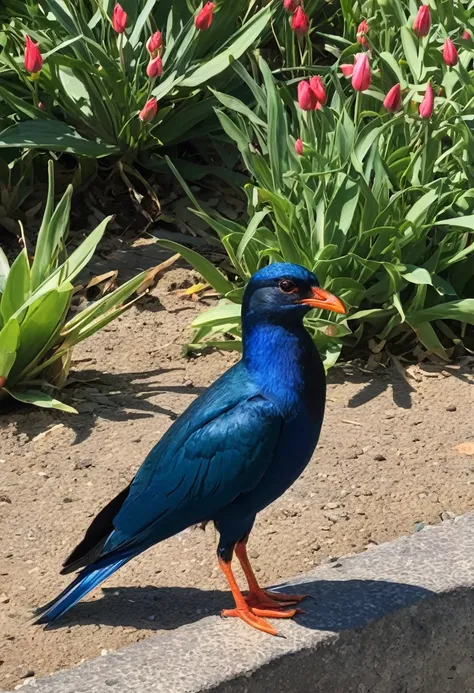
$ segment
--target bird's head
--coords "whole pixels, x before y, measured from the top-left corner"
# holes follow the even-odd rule
[[[318,280],[314,274],[302,266],[288,263],[273,263],[258,271],[251,277],[245,290],[243,301],[243,316],[250,315],[254,318],[277,323],[295,323],[300,322],[308,311],[315,308],[327,310],[345,314],[346,310],[341,300],[319,286]]]

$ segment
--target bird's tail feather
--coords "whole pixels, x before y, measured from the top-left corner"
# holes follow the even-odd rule
[[[37,612],[41,614],[39,618],[35,621],[35,624],[44,624],[49,625],[81,600],[87,594],[131,559],[131,555],[120,558],[106,565],[99,567],[92,565],[84,568],[70,585],[55,599]]]

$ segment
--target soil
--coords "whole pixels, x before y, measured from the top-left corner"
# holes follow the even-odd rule
[[[184,299],[171,289],[195,278],[184,269],[172,269],[161,280],[151,295],[99,334],[76,348],[69,398],[81,412],[76,416],[30,408],[13,408],[0,418],[0,686],[10,690],[28,676],[41,676],[116,648],[200,619],[232,604],[215,560],[216,534],[214,528],[188,530],[136,558],[67,614],[57,626],[47,632],[30,624],[36,607],[54,597],[69,581],[59,575],[60,564],[82,535],[95,513],[130,480],[147,452],[188,404],[238,358],[236,354],[216,351],[197,358],[183,359],[182,346],[191,335],[188,325],[207,302]],[[462,364],[443,366],[430,364],[414,367],[407,379],[395,369],[368,370],[356,362],[335,368],[329,376],[327,412],[320,443],[310,465],[291,490],[260,515],[250,540],[250,554],[263,584],[272,584],[348,553],[368,550],[378,544],[474,508],[474,457],[456,451],[455,446],[473,439],[472,423],[474,374],[471,359]]]

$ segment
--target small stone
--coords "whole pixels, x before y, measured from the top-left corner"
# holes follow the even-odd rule
[[[10,602],[10,598],[4,593],[3,593],[1,594],[0,595],[0,604],[7,604]]]
[[[156,615],[151,615],[146,618],[150,621],[154,621],[156,619]]]
[[[104,648],[105,649],[102,649],[100,654],[102,655],[100,656],[104,656],[108,654],[108,650]]]
[[[191,379],[188,379],[184,381],[183,385],[186,387],[190,388],[194,387],[194,383],[193,382]]]
[[[324,509],[330,509],[328,510],[335,509],[336,509],[340,507],[340,504],[335,502],[330,502],[326,504],[325,503]]]
[[[328,556],[322,560],[321,563],[322,565],[326,564],[333,564],[338,562],[338,557],[334,556]]]
[[[78,408],[80,413],[83,414],[88,414],[92,413],[97,409],[96,405],[92,402],[82,402]]]
[[[74,470],[80,470],[89,468],[94,466],[93,460],[89,458],[86,458],[75,463],[74,468]]]
[[[378,453],[376,454],[375,454],[373,459],[376,461],[385,461],[386,459],[386,458],[383,454],[379,453]]]
[[[444,511],[440,513],[440,518],[443,522],[444,521],[454,520],[457,516],[454,512],[450,511]]]
[[[330,531],[332,529],[332,525],[323,525],[319,528],[323,531]]]
[[[249,552],[249,554],[250,558],[254,559],[258,559],[260,554],[259,553],[256,549],[251,549]]]
[[[446,407],[446,411],[451,412],[455,412],[457,409],[456,405],[452,404]]]
[[[426,526],[424,522],[418,522],[420,523],[416,523],[415,527],[415,531],[418,532],[423,530]]]
[[[29,678],[35,675],[35,674],[34,670],[27,666],[23,665],[22,665],[16,669],[15,673],[18,679],[19,678],[24,679]]]
[[[63,500],[63,503],[72,503],[73,501],[73,499],[69,497],[65,497]]]
[[[347,459],[356,459],[360,456],[363,455],[363,450],[361,449],[356,449],[356,450],[347,454]]]
[[[120,682],[119,681],[118,679],[106,679],[104,682],[106,686],[110,686],[111,687],[116,685]]]
[[[99,394],[94,396],[94,400],[101,405],[107,407],[111,407],[115,406],[114,400],[111,398],[104,395]]]
[[[0,503],[11,504],[11,499],[7,494],[1,493],[0,494]]]

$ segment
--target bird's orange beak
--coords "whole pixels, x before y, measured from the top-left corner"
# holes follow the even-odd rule
[[[300,300],[299,303],[310,306],[313,308],[328,310],[342,314],[346,314],[346,309],[342,301],[338,297],[319,287],[312,287],[312,297]]]

